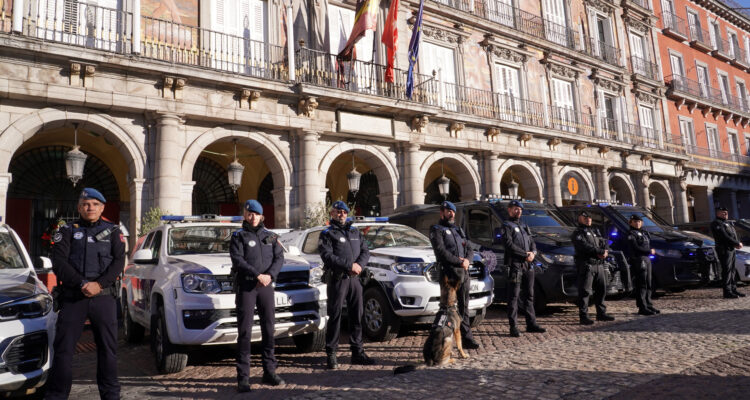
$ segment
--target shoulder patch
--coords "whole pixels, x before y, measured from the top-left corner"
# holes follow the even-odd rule
[[[61,232],[59,231],[55,233],[53,239],[54,242],[58,242],[62,240],[63,236]]]

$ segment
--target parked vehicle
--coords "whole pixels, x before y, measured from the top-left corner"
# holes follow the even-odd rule
[[[652,256],[653,276],[653,284],[655,288],[679,290],[705,282],[713,275],[712,270],[716,268],[716,259],[713,240],[707,236],[678,231],[650,211],[638,206],[600,203],[596,204],[564,206],[559,209],[569,218],[574,221],[581,210],[586,209],[592,218],[594,224],[613,241],[611,247],[615,250],[626,251],[626,233],[630,230],[628,222],[631,215],[639,215],[643,220],[643,229],[650,233],[652,246],[657,252]]]
[[[362,232],[370,251],[370,259],[362,276],[363,286],[364,318],[363,331],[369,339],[376,341],[387,341],[395,338],[401,325],[407,323],[432,322],[438,310],[440,293],[435,256],[428,238],[410,227],[388,222],[388,217],[366,218],[356,217],[353,225]],[[493,301],[493,280],[477,254],[469,271],[471,279],[469,308],[473,326],[478,325],[485,317],[486,309]],[[318,237],[326,227],[322,226],[284,234],[281,240],[286,245],[300,248],[303,256],[310,262],[321,262],[318,250]]]
[[[530,201],[522,200],[524,207],[522,220],[531,229],[538,252],[534,262],[535,276],[534,303],[536,312],[541,312],[548,303],[561,302],[576,302],[578,294],[576,283],[577,279],[577,270],[573,259],[574,250],[570,237],[574,229],[567,225],[566,221],[554,207]],[[492,273],[495,283],[495,299],[502,301],[507,299],[506,287],[508,271],[503,264],[504,248],[500,239],[502,221],[508,219],[507,207],[509,199],[491,199],[489,200],[457,203],[456,223],[464,229],[472,245],[479,250],[492,250],[497,255],[497,266]],[[439,205],[424,205],[407,209],[390,216],[392,221],[414,227],[421,232],[428,234],[430,227],[437,222]],[[608,294],[612,295],[629,291],[630,279],[621,254],[615,251],[607,260],[608,284]]]
[[[743,245],[743,248],[736,251],[736,259],[735,266],[737,270],[740,281],[745,282],[750,282],[750,220],[744,219],[734,221],[734,226],[740,241]],[[695,222],[679,224],[675,227],[686,233],[691,231],[706,235],[711,235],[710,228],[710,221],[708,222]],[[712,280],[720,280],[721,276],[720,271],[716,271]]]
[[[151,342],[159,372],[172,373],[182,370],[186,365],[191,346],[235,344],[238,336],[233,278],[230,274],[229,246],[231,234],[240,228],[241,217],[196,217],[164,216],[162,224],[147,234],[136,247],[123,275],[121,294],[121,302],[125,337],[128,342],[139,342],[148,328],[151,333]],[[325,342],[326,306],[326,290],[321,281],[322,269],[319,265],[309,263],[297,255],[285,253],[285,262],[275,284],[276,317],[275,338],[292,336],[298,350],[305,352],[322,350]],[[262,338],[258,328],[252,332],[252,341],[258,341]]]
[[[38,279],[30,258],[16,232],[3,223],[0,227],[0,395],[16,395],[31,394],[44,385],[51,362],[51,352],[57,315],[53,310],[53,301],[45,285]],[[42,257],[42,265],[44,269],[51,269],[52,264],[48,258]]]

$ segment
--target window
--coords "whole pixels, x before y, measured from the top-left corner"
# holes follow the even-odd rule
[[[551,41],[566,46],[570,45],[569,41],[570,39],[568,33],[565,12],[564,0],[543,0],[543,10],[546,38]]]
[[[632,60],[632,64],[633,72],[645,76],[650,76],[650,74],[646,62],[644,43],[643,37],[631,32],[630,35],[630,43]]]
[[[522,116],[520,115],[521,97],[521,93],[519,83],[520,72],[518,68],[514,68],[503,64],[496,64],[495,68],[497,80],[497,90],[499,101],[498,100],[500,111],[504,120],[517,120],[519,123]]]
[[[738,38],[736,33],[729,31],[728,30],[728,35],[730,47],[730,51],[729,52],[730,56],[734,57],[736,58],[741,56]]]
[[[745,59],[747,63],[750,63],[750,37],[746,36],[744,37],[745,55]]]
[[[750,156],[750,136],[745,135],[744,138],[745,151],[745,155]]]
[[[458,107],[455,67],[454,50],[450,48],[423,41],[421,47],[419,54],[419,69],[422,74],[431,76],[433,71],[437,72],[437,76],[443,87],[441,91],[441,103],[444,107],[455,111]]]
[[[736,132],[727,132],[729,152],[732,154],[739,154],[740,152],[738,140]]]
[[[513,27],[515,26],[514,21],[514,12],[512,2],[512,0],[488,0],[487,5],[490,20],[494,21],[506,26]],[[473,5],[473,1],[469,3]]]
[[[683,61],[681,56],[677,54],[670,53],[670,62],[672,70],[673,78],[678,78],[681,80],[685,77],[684,70]]]
[[[267,2],[260,0],[214,0],[214,11],[211,23],[211,33],[206,33],[206,39],[203,45],[215,68],[244,73],[261,73],[256,69],[264,63],[267,55],[264,44],[267,40]],[[190,35],[188,30],[183,35]]]
[[[720,150],[719,146],[718,133],[716,126],[706,126],[706,131],[709,149],[709,153],[713,156],[717,156]]]
[[[706,97],[709,95],[709,82],[710,82],[708,74],[708,70],[706,66],[701,65],[697,65],[696,70],[698,78],[698,81],[701,92],[701,96]]]
[[[603,100],[603,108],[601,109],[602,115],[602,129],[606,136],[612,136],[612,134],[616,135],[617,131],[617,125],[616,98],[610,95],[606,94],[602,94]]]
[[[571,82],[553,78],[551,81],[552,87],[552,95],[553,101],[552,114],[553,124],[554,128],[564,130],[575,132],[576,128],[576,121],[574,109],[575,109]]]
[[[694,129],[692,120],[680,118],[679,123],[680,133],[686,146],[695,146],[695,140]]]
[[[335,56],[344,48],[350,35],[355,18],[355,11],[350,9],[330,4],[328,6],[328,12],[330,40],[330,53]],[[355,46],[357,56],[357,60],[367,62],[373,61],[373,30],[367,30],[365,36],[360,39]]]
[[[493,238],[493,231],[489,211],[485,209],[471,209],[468,213],[467,228],[469,237],[473,240],[485,245],[492,246]]]
[[[308,233],[307,237],[305,239],[301,252],[305,254],[318,254],[318,242],[321,230],[315,230],[317,231],[312,231]]]
[[[705,38],[703,37],[703,33],[702,29],[698,15],[694,12],[688,11],[687,15],[690,32],[690,40],[697,40],[705,43]]]
[[[611,62],[618,61],[615,60],[616,54],[612,51],[613,45],[613,39],[611,31],[611,25],[609,17],[598,14],[594,15],[594,26],[595,28],[592,33],[594,41],[593,45],[598,55],[606,61]]]
[[[721,45],[721,38],[720,29],[718,21],[712,20],[709,15],[709,20],[711,44],[715,50],[724,51]]]
[[[665,28],[672,28],[672,29],[676,28],[676,23],[675,16],[676,18],[673,1],[669,0],[662,0],[663,20],[663,24]]]
[[[652,140],[647,141],[646,145],[653,145],[653,141],[656,137],[654,127],[653,108],[646,106],[640,105],[638,106],[639,112],[639,116],[641,131],[641,135],[645,138]]]
[[[737,95],[739,100],[739,105],[743,110],[747,111],[748,109],[747,96],[746,87],[744,82],[739,82],[739,80],[736,84]]]
[[[729,87],[729,80],[727,75],[719,74],[719,78],[720,88],[722,96],[722,100],[724,104],[729,104],[729,101],[731,94]]]

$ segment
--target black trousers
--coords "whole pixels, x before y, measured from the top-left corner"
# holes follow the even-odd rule
[[[277,361],[274,354],[275,299],[273,286],[269,285],[262,287],[257,286],[249,290],[240,290],[236,295],[236,301],[238,325],[238,341],[237,372],[238,380],[249,377],[251,349],[251,336],[254,319],[254,311],[257,303],[258,314],[262,338],[262,367],[265,372],[275,372],[277,365]]]
[[[607,288],[606,275],[602,264],[599,263],[595,264],[586,264],[578,266],[578,275],[577,279],[578,299],[579,312],[583,315],[587,314],[590,301],[592,299],[596,309],[597,315],[602,315],[606,313],[606,306],[604,302]]]
[[[457,309],[461,317],[461,331],[462,339],[473,339],[473,335],[471,330],[469,312],[470,277],[467,271],[463,270],[463,268],[454,268],[454,270],[460,270],[459,274],[449,272],[452,277],[458,276],[461,280],[461,283],[457,291]],[[440,282],[443,282],[443,276],[446,272],[442,269],[439,278]],[[437,323],[439,319],[439,315],[436,315],[433,325]],[[442,291],[445,290],[441,283],[441,299],[444,297]],[[441,308],[444,308],[444,305],[440,304]]]
[[[653,288],[652,283],[652,267],[650,259],[644,258],[635,259],[630,261],[632,274],[634,279],[634,292],[636,299],[636,303],[639,310],[644,310],[653,308],[651,297]]]
[[[507,312],[510,326],[513,327],[517,326],[517,319],[520,301],[520,308],[525,315],[526,323],[527,327],[536,325],[536,321],[534,305],[534,291],[535,277],[533,269],[527,266],[511,265],[510,270],[509,278],[507,282],[508,306]]]
[[[717,250],[718,259],[721,269],[723,294],[726,295],[734,293],[737,291],[736,282],[735,266],[736,258],[736,251]]]
[[[335,353],[339,342],[342,312],[344,302],[346,300],[350,333],[349,341],[352,354],[359,354],[363,352],[362,328],[363,306],[363,290],[360,281],[358,277],[345,277],[342,279],[334,280],[327,284],[327,312],[329,316],[329,321],[326,333],[326,353]]]
[[[83,298],[76,300],[63,300],[61,309],[58,314],[54,343],[54,354],[47,386],[46,399],[67,399],[70,393],[72,382],[72,371],[71,366],[77,343],[83,330],[86,319],[90,319],[90,325],[93,332],[97,353],[97,372],[96,376],[99,393],[102,399],[120,399],[120,386],[117,375],[117,303],[114,297],[110,295],[101,295],[93,298]]]

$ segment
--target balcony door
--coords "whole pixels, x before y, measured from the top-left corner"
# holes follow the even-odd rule
[[[706,130],[709,150],[709,154],[713,157],[718,157],[721,149],[720,148],[718,136],[718,131],[716,127],[706,127]]]
[[[440,82],[440,103],[443,107],[453,111],[458,111],[463,100],[461,94],[456,85],[456,72],[454,54],[454,50],[450,48],[423,41],[421,47],[419,54],[419,69],[422,74],[431,77],[434,71],[436,73],[436,77]]]
[[[631,60],[633,71],[638,74],[645,76],[651,76],[647,68],[645,53],[644,40],[642,36],[630,32],[630,38],[631,54],[632,58]]]
[[[693,12],[688,12],[687,14],[688,18],[688,22],[690,31],[690,40],[697,40],[700,42],[705,42],[705,38],[703,37],[703,33],[698,15]]]
[[[679,121],[680,132],[685,144],[687,147],[688,151],[693,151],[693,147],[695,146],[695,138],[693,124],[691,120],[681,119]]]
[[[696,68],[700,90],[700,95],[706,99],[709,95],[709,81],[710,83],[707,67],[700,65],[699,64]]]
[[[568,33],[565,12],[565,4],[564,0],[543,0],[543,13],[545,25],[546,38],[551,41],[569,47],[571,38],[568,37]]]
[[[260,0],[242,0],[238,1],[224,0],[214,0],[213,20],[211,22],[211,29],[204,34],[208,35],[207,45],[211,47],[203,49],[211,56],[213,67],[219,69],[246,74],[262,76],[268,54],[265,44],[267,40],[266,32],[267,22],[267,2]]]
[[[572,86],[571,82],[553,78],[551,81],[552,85],[553,105],[551,111],[554,128],[566,131],[576,132],[576,118]]]
[[[722,97],[722,102],[725,104],[730,104],[731,94],[729,86],[729,81],[728,76],[720,74],[719,73],[719,78],[720,86]]]
[[[674,54],[670,54],[670,62],[672,71],[672,75],[673,81],[678,80],[680,87],[684,87],[685,82],[683,77],[685,76],[683,62],[682,58],[678,55]]]
[[[372,65],[373,55],[373,30],[367,30],[364,37],[359,40],[355,46],[356,56],[356,61],[343,63],[344,71],[338,71],[339,66],[335,58],[345,47],[351,33],[355,18],[355,10],[329,4],[328,10],[331,62],[336,73],[337,85],[341,88],[362,93],[375,93],[377,89],[377,83],[374,78],[376,74],[376,67]]]
[[[654,127],[654,123],[653,108],[641,105],[639,105],[639,113],[640,125],[641,133],[644,139],[644,145],[648,147],[656,147],[656,136]]]
[[[512,0],[488,0],[487,4],[489,15],[489,19],[508,27],[515,27],[514,12]]]
[[[519,69],[501,64],[496,64],[495,68],[497,79],[497,101],[500,115],[500,119],[509,121],[522,122],[521,94],[519,82]]]

